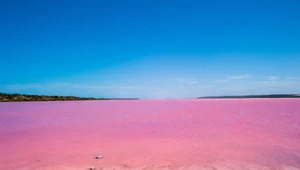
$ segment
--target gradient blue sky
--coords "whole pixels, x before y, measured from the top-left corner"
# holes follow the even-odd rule
[[[300,93],[300,1],[294,0],[202,0],[112,0],[108,1],[46,0],[38,1],[28,0],[10,1],[0,1],[0,76],[0,91],[11,93],[46,94],[51,95],[70,95],[104,97],[176,98],[218,95],[264,94],[275,93]]]

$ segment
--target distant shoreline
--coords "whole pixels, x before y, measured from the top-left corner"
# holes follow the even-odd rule
[[[256,98],[300,98],[300,95],[298,94],[273,94],[269,95],[249,95],[233,96],[213,96],[201,97],[196,98],[198,99],[239,99]]]
[[[138,98],[103,98],[85,97],[67,96],[57,96],[39,95],[16,94],[18,93],[11,94],[5,93],[0,93],[0,102],[26,102],[45,101],[78,101],[97,100],[138,100]]]
[[[83,101],[94,100],[92,101],[99,100],[141,100],[138,98],[102,98],[86,97],[66,96],[58,96],[38,95],[17,94],[15,92],[14,94],[2,93],[0,91],[0,102],[28,102],[49,101]],[[231,96],[210,96],[193,98],[196,99],[249,99],[253,98],[257,99],[278,98],[300,98],[300,94],[273,94],[269,95],[251,95]]]

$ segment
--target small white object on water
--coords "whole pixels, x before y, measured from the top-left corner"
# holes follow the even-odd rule
[[[100,159],[104,157],[102,155],[98,155],[97,157],[96,155],[96,159]]]

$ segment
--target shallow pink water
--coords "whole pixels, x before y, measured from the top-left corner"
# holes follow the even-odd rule
[[[85,101],[63,102],[0,103],[0,169],[33,170],[37,169],[70,170],[86,170],[93,165],[97,170],[103,169],[187,169],[202,170],[235,169],[239,170],[264,169],[277,170],[281,169],[300,170],[300,99],[217,99],[215,100],[151,100],[117,101]],[[101,154],[105,157],[99,160],[94,158],[97,154]]]

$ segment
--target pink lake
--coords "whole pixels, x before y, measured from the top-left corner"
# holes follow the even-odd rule
[[[52,102],[34,102],[0,103],[0,170],[7,170],[88,170],[92,165],[98,170],[116,170],[125,169],[148,170],[152,169],[177,170],[292,170],[300,170],[300,99],[203,99],[199,100],[131,100]],[[103,159],[94,159],[99,154],[103,155]]]

